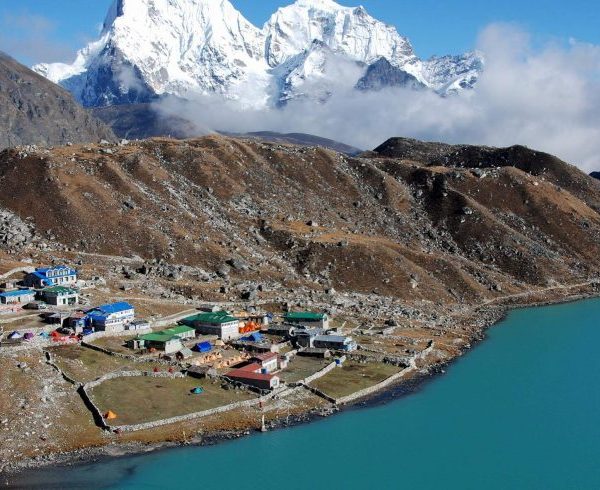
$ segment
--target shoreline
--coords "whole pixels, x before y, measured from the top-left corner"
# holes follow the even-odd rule
[[[304,413],[275,419],[269,423],[268,431],[291,428],[334,415],[338,412],[371,408],[389,403],[411,395],[424,387],[427,382],[438,378],[450,366],[486,340],[486,331],[502,322],[511,310],[566,304],[600,297],[600,292],[588,286],[589,291],[524,303],[473,306],[473,314],[484,313],[487,317],[482,324],[473,329],[468,346],[462,348],[458,355],[445,361],[419,368],[411,378],[397,382],[376,393],[357,399],[345,405],[333,408],[325,414],[323,409],[311,409]],[[57,468],[68,468],[87,465],[123,457],[134,458],[157,452],[187,447],[205,447],[236,440],[243,437],[260,435],[260,431],[253,428],[236,430],[217,430],[191,438],[188,442],[170,441],[148,443],[134,442],[112,442],[106,445],[84,448],[73,451],[53,453],[35,458],[29,458],[18,461],[0,470],[0,483],[9,488],[22,488],[27,481],[27,477],[52,465]]]

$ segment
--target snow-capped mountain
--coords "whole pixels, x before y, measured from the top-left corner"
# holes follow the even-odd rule
[[[423,61],[416,56],[409,41],[398,33],[395,28],[371,17],[363,7],[344,7],[331,0],[297,0],[294,4],[278,9],[260,30],[251,24],[226,0],[115,0],[108,13],[99,39],[79,51],[73,64],[39,64],[34,70],[68,89],[87,107],[150,101],[162,95],[185,97],[191,93],[218,94],[241,101],[250,106],[279,105],[303,96],[324,101],[342,85],[355,86],[368,72],[375,87],[402,85],[403,80],[432,89],[444,95],[472,87],[483,67],[482,55],[475,53],[454,57],[441,57]],[[384,59],[397,73],[383,84],[372,79],[382,68]]]
[[[278,9],[267,22],[263,28],[265,39],[265,55],[270,67],[274,67],[296,55],[308,47],[314,40],[321,41],[333,51],[357,61],[370,64],[382,56],[398,66],[413,62],[417,60],[409,41],[398,34],[395,28],[378,21],[369,15],[363,7],[354,8],[341,6],[331,0],[299,0],[292,5]]]

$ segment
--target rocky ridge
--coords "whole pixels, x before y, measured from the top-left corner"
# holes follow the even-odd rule
[[[164,139],[114,144],[73,146],[27,153],[11,150],[0,153],[0,206],[34,225],[39,236],[51,236],[56,245],[81,252],[136,257],[143,261],[157,260],[176,285],[181,274],[194,274],[200,285],[212,285],[216,297],[229,298],[235,283],[238,293],[261,297],[260,284],[270,291],[305,288],[308,294],[333,290],[341,294],[365,294],[414,301],[460,303],[595,277],[599,272],[600,214],[600,186],[588,176],[552,156],[518,147],[505,149],[469,148],[478,155],[471,161],[453,147],[433,145],[428,153],[426,144],[416,142],[397,157],[382,149],[354,158],[325,149],[215,136],[183,141]],[[179,293],[193,297],[195,288],[187,285]],[[23,184],[22,171],[32,177]]]
[[[0,135],[0,149],[12,146],[32,144],[51,145],[63,145],[69,142],[77,143],[89,141],[97,142],[101,139],[113,140],[114,136],[111,130],[79,105],[67,91],[27,68],[8,56],[0,52]]]

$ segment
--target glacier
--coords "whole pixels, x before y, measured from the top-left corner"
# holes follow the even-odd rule
[[[35,71],[69,90],[84,106],[93,107],[149,102],[168,95],[185,98],[190,94],[219,94],[253,108],[280,106],[292,100],[304,97],[324,102],[339,86],[340,80],[362,90],[376,90],[389,85],[401,85],[429,89],[445,96],[473,88],[484,66],[483,54],[477,52],[421,60],[415,53],[408,39],[400,35],[395,28],[371,17],[363,7],[344,7],[331,0],[298,0],[293,4],[279,8],[261,28],[254,26],[227,0],[115,0],[108,12],[98,39],[80,50],[72,64],[56,63],[34,65]],[[380,72],[386,74],[383,80],[374,79]],[[369,83],[363,81],[368,73]]]

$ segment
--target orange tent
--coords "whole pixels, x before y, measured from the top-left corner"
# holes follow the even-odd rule
[[[117,418],[117,416],[113,411],[109,410],[104,416],[104,418],[108,420],[112,420]]]

